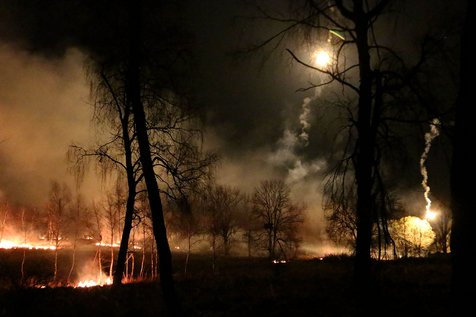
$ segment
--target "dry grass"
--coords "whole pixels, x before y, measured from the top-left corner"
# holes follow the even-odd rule
[[[365,298],[368,306],[357,305],[356,292],[352,285],[352,259],[345,257],[335,257],[322,260],[298,260],[282,265],[274,265],[263,259],[233,258],[219,258],[215,274],[211,269],[211,259],[207,256],[192,255],[188,276],[182,274],[183,255],[177,254],[175,260],[177,290],[188,316],[359,316],[363,312],[367,315],[400,316],[449,316],[449,290],[450,264],[448,259],[411,259],[376,263],[373,269],[376,279],[373,285],[374,293],[371,298]],[[161,298],[161,292],[156,282],[143,282],[119,287],[99,287],[87,289],[59,288],[34,289],[11,286],[0,291],[0,316],[36,315],[64,316],[166,316]],[[5,256],[0,261],[0,271],[5,278]]]

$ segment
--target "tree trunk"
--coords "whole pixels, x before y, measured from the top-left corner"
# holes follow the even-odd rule
[[[370,276],[371,258],[370,253],[372,221],[371,213],[372,201],[372,174],[374,151],[374,141],[375,137],[372,133],[371,123],[372,105],[372,75],[370,65],[370,60],[367,31],[369,22],[364,11],[362,0],[354,0],[355,25],[357,38],[357,46],[359,62],[360,81],[358,107],[357,131],[358,133],[357,156],[355,160],[355,175],[357,186],[357,205],[356,209],[357,219],[357,231],[356,248],[354,270],[354,275],[358,288],[364,288],[369,282]]]
[[[23,208],[22,210],[21,219],[23,235],[24,235],[23,243],[26,244],[27,240],[27,234],[25,222],[25,209]],[[24,249],[23,252],[22,260],[21,265],[21,283],[23,286],[24,281],[25,273],[24,267],[26,258],[26,249]],[[1,241],[1,235],[0,237],[0,243]],[[6,210],[5,213],[7,212]],[[3,231],[3,226],[2,229]]]
[[[142,225],[143,232],[143,236],[142,253],[141,266],[139,275],[140,279],[143,279],[144,277],[145,259],[146,255],[146,228],[144,222]]]
[[[4,231],[6,226],[6,222],[8,214],[9,209],[10,208],[6,207],[3,215],[2,224],[0,230],[0,243],[2,242],[3,238]]]
[[[53,280],[56,284],[57,281],[58,269],[58,247],[56,243],[55,247],[54,260],[54,275]]]
[[[134,206],[136,194],[136,185],[134,177],[134,173],[132,163],[131,145],[130,144],[129,138],[126,139],[129,141],[124,140],[124,144],[126,152],[126,162],[128,185],[128,196],[126,204],[126,211],[124,221],[124,227],[122,233],[121,241],[117,260],[116,269],[114,273],[113,282],[114,285],[120,285],[122,280],[127,254],[130,235],[132,228],[132,223],[134,210]],[[123,132],[127,132],[127,126]]]
[[[76,262],[76,236],[74,241],[73,246],[72,263],[68,274],[67,282],[69,285],[71,278],[72,274],[74,270]]]
[[[176,294],[174,285],[171,253],[167,237],[160,192],[155,175],[150,148],[144,107],[141,98],[141,86],[140,77],[142,40],[141,37],[141,20],[142,14],[141,1],[135,1],[129,0],[130,27],[129,58],[126,86],[126,93],[132,109],[139,148],[140,159],[147,191],[151,214],[153,231],[157,246],[159,257],[160,283],[168,312],[171,316],[180,316],[180,307]]]
[[[453,144],[453,151],[451,173],[451,189],[453,218],[451,236],[452,278],[452,293],[454,302],[455,316],[464,314],[468,316],[475,315],[475,311],[473,295],[476,282],[476,274],[474,268],[474,259],[476,255],[476,236],[474,232],[474,226],[476,222],[476,216],[474,208],[474,186],[468,185],[475,181],[474,168],[474,157],[472,153],[472,145],[476,137],[474,126],[474,98],[471,94],[473,71],[475,67],[474,57],[470,55],[471,43],[474,43],[474,34],[472,25],[475,20],[474,1],[467,0],[466,20],[461,41],[460,80],[460,90],[456,105],[455,130]]]
[[[215,272],[216,268],[216,236],[217,235],[213,234],[212,239],[212,271]]]
[[[251,238],[252,240],[251,234],[251,230],[248,230],[247,241],[248,257],[249,258],[251,258]]]
[[[185,278],[187,276],[187,272],[189,260],[191,252],[191,234],[189,233],[187,237],[187,252],[185,264],[184,270],[184,274]]]
[[[225,233],[223,236],[224,250],[224,254],[225,256],[229,256],[229,250],[230,248],[229,243],[229,239],[227,235]]]

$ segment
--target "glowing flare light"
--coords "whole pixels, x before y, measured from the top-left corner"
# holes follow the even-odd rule
[[[331,62],[331,58],[328,52],[327,52],[323,50],[319,50],[315,55],[315,62],[318,67],[323,68],[327,67]]]
[[[428,210],[425,214],[425,219],[430,220],[428,221],[435,220],[437,218],[438,214],[438,213],[434,211]]]

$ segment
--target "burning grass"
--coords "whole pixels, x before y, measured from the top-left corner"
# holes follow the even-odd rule
[[[219,258],[214,273],[211,268],[211,257],[193,254],[185,277],[183,272],[184,254],[174,254],[176,273],[177,289],[188,316],[355,316],[361,311],[355,300],[356,291],[352,288],[352,259],[344,256],[329,257],[323,259],[297,260],[275,265],[264,259],[254,258]],[[0,290],[0,316],[17,316],[23,314],[58,316],[165,316],[160,287],[156,282],[142,282],[115,287],[109,286],[84,288],[59,287],[42,289],[15,287]],[[450,264],[447,259],[426,259],[422,258],[380,262],[374,266],[376,292],[371,301],[371,312],[388,316],[449,316],[449,292]],[[0,271],[4,277],[5,259],[2,255],[0,262]]]

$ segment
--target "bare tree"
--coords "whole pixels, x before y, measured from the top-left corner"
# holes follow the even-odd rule
[[[397,254],[401,257],[415,256],[419,257],[427,255],[429,248],[433,243],[435,238],[435,233],[427,220],[421,219],[419,217],[407,216],[402,218],[390,221],[390,229],[392,236],[395,241]]]
[[[149,134],[148,123],[154,123],[152,117],[147,115],[147,110],[153,107],[163,108],[170,104],[178,105],[181,109],[187,109],[181,97],[176,75],[178,70],[188,69],[187,60],[184,54],[187,44],[183,40],[183,34],[171,32],[167,33],[162,33],[160,39],[174,37],[173,46],[167,41],[163,41],[158,45],[153,45],[145,35],[148,28],[144,26],[148,16],[144,10],[142,1],[128,1],[128,41],[125,78],[126,95],[132,112],[144,182],[146,186],[152,221],[153,230],[159,256],[160,280],[165,301],[170,315],[181,315],[181,308],[176,295],[172,271],[172,256],[167,236],[167,231],[164,218],[164,212],[161,194],[165,191],[160,189],[158,179],[163,174],[156,172],[156,157],[154,153],[158,145],[168,144],[159,138],[158,143],[154,142]],[[167,114],[160,110],[155,112],[162,118]],[[173,174],[177,171],[169,168],[168,172]],[[154,50],[153,46],[160,49]],[[155,41],[159,38],[154,36]]]
[[[205,212],[208,219],[207,231],[212,235],[213,252],[215,253],[215,243],[216,237],[220,237],[223,243],[224,255],[228,256],[230,251],[232,238],[238,227],[238,223],[240,208],[240,206],[243,200],[243,197],[240,191],[231,187],[219,185],[209,187],[207,191],[206,196],[206,210]]]
[[[7,201],[3,201],[0,206],[0,212],[1,210],[0,219],[1,222],[0,227],[0,243],[2,242],[5,230],[6,225],[7,223],[7,219],[9,214],[10,208]]]
[[[437,252],[442,252],[440,253],[446,254],[449,252],[451,231],[452,221],[451,213],[449,208],[444,208],[437,216],[435,220],[429,220],[436,234],[436,238],[435,241]]]
[[[84,174],[84,170],[91,158],[95,159],[104,174],[109,174],[114,171],[125,174],[127,185],[127,199],[125,203],[125,214],[121,240],[116,268],[113,280],[115,285],[120,284],[122,279],[134,214],[134,205],[137,193],[137,186],[141,178],[140,166],[133,131],[131,110],[125,99],[125,90],[123,78],[120,74],[124,71],[121,65],[114,65],[112,72],[110,64],[93,63],[90,68],[91,85],[92,89],[91,93],[94,99],[95,115],[96,122],[105,126],[111,130],[112,134],[111,139],[95,148],[89,149],[76,145],[71,146],[68,155],[73,163],[76,174],[80,177]]]
[[[106,122],[113,133],[113,138],[93,151],[75,147],[76,157],[85,157],[94,156],[102,163],[107,162],[126,172],[129,193],[126,210],[123,233],[114,280],[114,284],[119,284],[122,276],[134,214],[134,203],[137,192],[136,188],[140,182],[148,182],[145,178],[141,166],[142,154],[145,138],[136,122],[143,123],[146,132],[152,168],[158,181],[158,186],[162,194],[173,193],[174,196],[181,196],[193,182],[202,176],[206,167],[211,161],[209,157],[201,158],[200,149],[194,142],[202,136],[196,127],[193,116],[186,105],[186,98],[179,98],[173,87],[166,87],[169,83],[162,82],[164,70],[163,62],[155,51],[149,54],[149,49],[156,50],[157,43],[148,42],[147,48],[136,47],[132,50],[124,49],[124,45],[132,45],[121,39],[113,44],[121,48],[104,58],[96,58],[92,63],[91,72],[95,109],[101,122]],[[142,65],[137,83],[131,78],[135,76],[133,69],[136,62]],[[132,11],[127,10],[131,23],[127,24],[128,32],[133,32]],[[131,95],[134,91],[130,83],[138,84],[138,99]],[[132,63],[132,53],[137,54],[140,49],[140,54],[133,57],[141,59]],[[130,6],[142,6],[138,3]],[[132,9],[127,4],[126,9]],[[139,113],[133,111],[138,109]],[[142,139],[138,140],[140,134]]]
[[[110,258],[109,277],[113,279],[114,265],[114,258],[115,260],[114,250],[116,247],[116,240],[118,236],[117,231],[120,227],[120,221],[124,212],[123,210],[124,204],[124,196],[123,192],[121,188],[120,181],[118,180],[114,189],[114,191],[108,193],[104,206],[105,218],[107,223],[109,234]],[[122,279],[122,273],[121,276]]]
[[[27,236],[28,230],[27,223],[25,219],[25,208],[22,208],[21,211],[21,225],[23,236],[23,243],[26,244],[27,242]],[[24,248],[22,257],[21,268],[21,284],[25,283],[24,282],[25,274],[25,268],[24,270],[26,258],[26,248]]]
[[[72,254],[72,262],[68,276],[67,281],[70,282],[76,263],[76,255],[78,239],[91,227],[90,221],[88,218],[89,214],[87,210],[86,206],[81,195],[77,194],[71,206],[69,216],[67,220],[69,229],[69,239],[72,240],[73,253]]]
[[[254,212],[253,214],[253,204],[252,197],[244,195],[242,207],[239,214],[238,219],[238,223],[239,229],[243,231],[243,240],[246,244],[247,248],[247,253],[248,257],[252,257],[252,250],[256,248],[259,244],[262,227],[260,220]]]
[[[344,175],[337,173],[328,179],[324,187],[324,209],[327,222],[326,225],[326,231],[330,239],[336,243],[344,245],[355,251],[355,247],[357,236],[356,194],[355,183],[345,184],[345,172]],[[397,214],[401,208],[397,200],[390,193],[386,192],[380,199],[374,202],[374,208],[383,212],[374,214],[372,220],[372,225],[371,240],[372,238],[371,250],[376,253],[376,258],[380,260],[383,256],[387,256],[388,249],[394,247],[394,242],[388,228],[388,223],[387,214]]]
[[[262,223],[262,227],[266,237],[266,247],[269,258],[273,260],[281,258],[287,259],[289,250],[296,249],[299,241],[298,234],[299,226],[303,221],[303,217],[304,207],[293,203],[290,196],[290,188],[281,180],[267,180],[262,182],[255,190],[253,197],[254,212]]]
[[[65,183],[61,185],[56,181],[51,182],[50,196],[46,207],[47,213],[47,239],[52,242],[55,248],[54,253],[54,282],[57,282],[58,274],[58,254],[61,244],[67,233],[66,230],[67,218],[70,210],[71,194],[70,190]]]
[[[172,209],[169,213],[170,216],[167,222],[169,225],[170,231],[176,233],[179,239],[184,239],[186,242],[186,256],[184,268],[184,275],[187,276],[187,271],[191,253],[192,247],[202,240],[198,237],[203,233],[202,218],[202,213],[197,211],[201,206],[198,195],[194,195],[190,197],[184,197],[180,200],[172,200],[168,202]]]
[[[357,236],[357,225],[355,207],[355,190],[348,189],[348,190],[337,191],[326,193],[325,197],[324,208],[327,222],[326,225],[326,231],[329,238],[336,243],[345,245],[355,250],[355,244]]]
[[[361,0],[343,1],[306,0],[294,2],[290,14],[271,14],[269,10],[260,7],[260,12],[264,18],[284,24],[274,35],[252,48],[254,50],[270,46],[276,49],[282,43],[291,38],[304,38],[296,35],[303,35],[310,45],[319,46],[328,53],[326,63],[315,63],[297,47],[287,51],[295,62],[320,74],[319,80],[299,90],[306,91],[333,84],[341,86],[343,108],[347,119],[344,129],[347,136],[339,161],[330,177],[335,182],[328,192],[344,190],[355,187],[356,236],[354,270],[355,281],[364,290],[370,290],[372,233],[375,225],[379,236],[378,245],[386,242],[388,235],[387,220],[390,213],[390,206],[384,162],[391,150],[396,133],[392,125],[396,122],[416,122],[408,119],[411,101],[398,102],[399,107],[394,106],[399,98],[415,93],[416,88],[412,86],[428,54],[428,47],[424,46],[416,63],[410,67],[389,47],[381,44],[375,28],[394,1],[390,0],[366,1]]]

